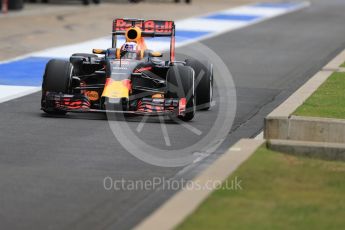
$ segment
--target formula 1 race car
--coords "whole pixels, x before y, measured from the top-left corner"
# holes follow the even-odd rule
[[[41,109],[48,114],[63,115],[69,112],[109,112],[139,115],[159,115],[176,116],[185,122],[193,119],[196,109],[209,110],[212,101],[213,81],[213,67],[210,63],[193,59],[188,59],[184,61],[175,61],[175,26],[174,21],[128,19],[115,19],[113,23],[112,42],[112,48],[106,49],[93,49],[93,54],[77,53],[72,55],[69,60],[52,59],[47,63],[43,78],[42,90]],[[170,37],[170,59],[166,61],[160,58],[163,54],[147,49],[144,37]],[[125,42],[121,47],[117,47],[118,36],[124,36]]]

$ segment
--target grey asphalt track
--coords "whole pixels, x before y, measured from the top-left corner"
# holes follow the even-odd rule
[[[252,137],[259,133],[263,126],[263,118],[340,51],[345,48],[345,2],[341,0],[321,1],[314,0],[310,8],[216,37],[203,42],[218,54],[230,68],[234,78],[238,98],[236,119],[232,130],[225,142],[213,155],[198,163],[184,168],[163,168],[146,164],[127,153],[115,139],[103,115],[71,115],[66,118],[53,118],[43,116],[39,109],[40,93],[35,94],[0,104],[0,178],[0,229],[129,229],[150,213],[175,192],[171,191],[143,191],[106,191],[103,187],[103,179],[107,176],[118,179],[137,180],[151,179],[155,177],[166,178],[191,178],[212,162],[228,147],[242,137]],[[179,136],[182,145],[187,145],[191,140],[187,131],[182,131],[178,125],[169,124],[169,131]],[[215,116],[214,112],[200,113],[197,120],[192,124],[202,130],[207,129],[207,122]],[[145,134],[154,134],[160,124],[150,123],[145,125]],[[159,145],[164,141],[161,137],[149,140]]]

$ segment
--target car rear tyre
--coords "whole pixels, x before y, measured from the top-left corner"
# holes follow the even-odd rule
[[[194,70],[187,66],[177,65],[169,68],[167,75],[167,98],[186,98],[186,112],[184,116],[178,116],[178,118],[184,121],[189,121],[193,119],[195,114],[196,109],[195,102],[194,77]]]
[[[73,69],[73,67],[69,62],[64,60],[52,59],[47,63],[45,71],[43,78],[42,89],[42,95],[41,104],[43,111],[49,114],[53,114],[62,115],[66,114],[66,111],[60,110],[54,108],[50,108],[46,104],[46,93],[48,92],[61,93],[65,94],[69,93]]]
[[[197,109],[200,110],[209,110],[211,106],[211,103],[213,99],[213,68],[212,64],[207,61],[200,61],[193,59],[187,59],[186,61],[186,65],[191,67],[194,69],[195,73],[195,81],[196,101]]]

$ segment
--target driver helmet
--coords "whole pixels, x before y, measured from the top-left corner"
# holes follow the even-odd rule
[[[137,50],[138,48],[137,43],[133,42],[126,42],[122,45],[121,50],[121,52],[126,52],[124,56],[124,58],[130,59],[134,59],[137,58]]]

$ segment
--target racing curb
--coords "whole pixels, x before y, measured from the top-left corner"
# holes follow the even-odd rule
[[[344,158],[339,156],[339,153],[345,153],[345,146],[339,143],[345,144],[345,120],[328,118],[322,118],[295,116],[291,115],[309,97],[335,72],[340,72],[344,70],[339,66],[345,61],[345,50],[339,54],[303,85],[283,103],[273,111],[265,118],[264,129],[264,138],[268,140],[268,147],[272,147],[277,151],[286,152],[294,154],[312,155],[319,158],[322,154],[326,158],[335,160]]]
[[[145,219],[133,229],[140,230],[146,230],[159,229],[163,230],[168,229],[173,229],[179,225],[188,216],[213,192],[213,189],[192,189],[183,189],[173,196],[158,209]],[[262,145],[265,141],[264,140],[250,139],[241,139],[211,165],[192,181],[200,185],[206,187],[209,181],[223,181],[243,163],[247,159],[254,153],[256,149]]]

